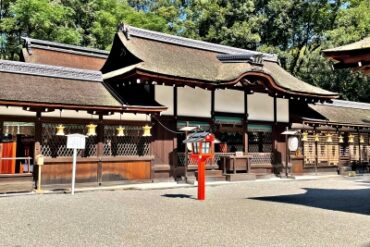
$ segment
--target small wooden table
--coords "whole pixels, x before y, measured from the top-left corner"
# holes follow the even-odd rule
[[[248,174],[249,170],[250,172],[249,155],[243,155],[239,156],[233,155],[229,155],[231,156],[225,156],[223,162],[223,173],[226,174],[227,172],[226,165],[227,167],[227,160],[229,160],[229,164],[233,166],[233,173],[236,174],[237,168],[238,163],[244,162],[241,160],[244,160],[245,164],[246,171]]]

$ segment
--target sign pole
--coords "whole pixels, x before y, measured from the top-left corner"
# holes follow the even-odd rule
[[[41,185],[41,173],[42,175],[41,169],[42,171],[42,166],[40,165],[38,165],[38,175],[37,188],[37,192],[40,193],[42,192]]]
[[[205,200],[205,160],[204,160],[201,158],[198,163],[198,200]]]
[[[77,154],[77,150],[75,147],[73,150],[73,159],[72,174],[72,187],[71,194],[74,195],[75,188],[75,184],[76,168],[76,164]]]

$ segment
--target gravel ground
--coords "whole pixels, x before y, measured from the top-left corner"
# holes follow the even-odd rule
[[[370,246],[370,179],[357,179],[333,178],[307,181],[286,181],[250,182],[210,187],[206,189],[206,201],[201,202],[196,200],[196,188],[179,188],[175,189],[138,191],[134,190],[108,191],[78,193],[73,196],[68,194],[31,195],[0,198],[0,246],[158,246],[339,246]]]

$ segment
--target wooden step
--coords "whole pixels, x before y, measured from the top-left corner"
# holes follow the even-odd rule
[[[256,180],[256,175],[251,173],[237,173],[235,174],[227,174],[225,175],[226,179],[226,181],[245,181]]]
[[[221,170],[206,170],[206,181],[225,181],[225,177],[222,172]],[[194,173],[196,179],[197,179],[198,173],[196,170]]]
[[[256,177],[256,179],[266,179],[275,178],[276,176],[275,174],[269,173],[254,173]]]
[[[30,192],[32,191],[34,186],[32,174],[28,173],[26,174],[1,174],[0,179],[0,193],[6,193],[25,192]]]

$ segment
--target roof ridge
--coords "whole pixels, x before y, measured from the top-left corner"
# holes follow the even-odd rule
[[[27,37],[23,37],[21,38],[25,41],[25,45],[28,49],[32,47],[32,44],[41,45],[51,48],[64,49],[71,51],[74,51],[93,54],[94,55],[98,55],[107,56],[109,55],[109,51],[102,50],[94,48],[91,48],[74,45],[57,42],[45,40],[36,39]]]
[[[0,72],[5,72],[30,75],[50,77],[77,80],[81,80],[102,82],[102,74],[100,71],[94,70],[79,69],[66,67],[38,64],[29,63],[14,61],[4,60],[0,60]]]
[[[228,54],[239,55],[263,55],[263,59],[276,62],[278,61],[277,55],[275,54],[264,53],[250,50],[223,45],[208,42],[204,41],[196,40],[174,35],[143,29],[127,25],[120,27],[121,31],[128,34],[128,37],[131,36],[154,40],[167,43],[188,47]]]
[[[343,100],[338,100],[334,99],[333,101],[332,99],[332,103],[325,103],[325,105],[330,106],[337,107],[354,108],[361,109],[370,110],[370,103],[362,102],[349,101]]]

